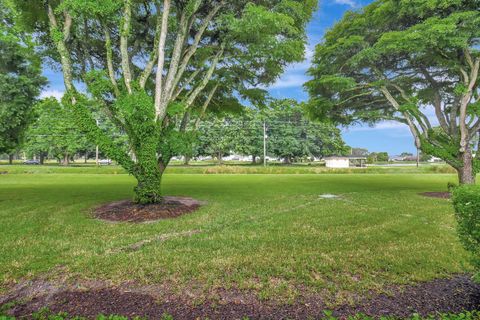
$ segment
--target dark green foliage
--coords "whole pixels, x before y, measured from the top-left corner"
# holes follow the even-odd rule
[[[265,120],[265,109],[263,113],[257,110],[247,109],[243,115],[233,118],[231,125],[233,125],[234,134],[232,138],[233,147],[236,152],[243,155],[252,156],[252,161],[256,161],[257,158],[263,157],[264,147],[264,136],[263,132],[264,130],[263,125]]]
[[[369,154],[368,153],[367,161],[368,163],[383,162],[388,162],[389,158],[389,156],[387,152],[373,152]]]
[[[472,253],[472,261],[477,270],[480,270],[480,186],[461,186],[454,189],[453,194],[453,203],[455,208],[457,221],[458,221],[458,234],[465,248]],[[477,273],[476,277],[480,282],[480,274]]]
[[[234,146],[233,142],[240,133],[232,123],[231,119],[225,118],[210,117],[207,122],[203,122],[199,128],[198,143],[199,152],[200,154],[212,156],[212,158],[216,158],[220,164],[222,161],[222,157],[228,154],[232,151]]]
[[[39,96],[41,88],[46,84],[46,79],[41,76],[41,63],[40,58],[34,50],[34,45],[31,39],[19,30],[13,26],[14,12],[1,0],[0,5],[0,107],[0,153],[9,153],[13,151],[23,142],[24,132],[32,118],[32,109],[36,99]]]
[[[312,121],[308,120],[302,107],[292,100],[285,100],[276,102],[272,106],[272,110],[267,113],[266,120],[268,127],[268,152],[282,159],[288,163],[292,162],[295,158],[310,157],[321,158],[325,156],[346,154],[348,148],[344,143],[341,137],[340,130],[330,124]]]
[[[292,100],[273,101],[269,108],[260,110],[250,109],[239,115],[233,115],[221,117],[210,117],[200,125],[196,150],[191,154],[211,156],[221,161],[221,157],[232,152],[246,156],[251,156],[253,160],[263,156],[264,148],[264,122],[266,126],[267,144],[267,155],[278,157],[289,163],[295,160],[303,160],[309,158],[321,158],[325,156],[336,154],[345,154],[348,149],[341,137],[340,130],[331,125],[308,120],[302,107],[296,102]]]
[[[65,107],[54,98],[48,98],[36,104],[33,111],[35,119],[26,132],[26,141],[24,149],[30,154],[34,155],[38,155],[42,158],[48,155],[62,161],[67,165],[69,158],[81,150],[85,150],[89,145],[85,137],[75,124],[73,115],[71,109]]]

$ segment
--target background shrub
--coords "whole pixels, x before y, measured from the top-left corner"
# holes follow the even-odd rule
[[[477,271],[476,280],[480,281],[480,255],[480,186],[461,186],[454,189],[453,194],[453,204],[456,212],[456,216],[458,223],[458,233],[461,241],[466,249],[473,254],[473,263]]]

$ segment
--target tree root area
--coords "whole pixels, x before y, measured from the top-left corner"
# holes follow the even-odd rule
[[[353,305],[344,305],[327,308],[320,295],[306,296],[292,304],[284,304],[258,299],[254,293],[226,289],[217,293],[217,300],[204,300],[200,303],[193,303],[192,297],[171,295],[163,293],[160,299],[146,289],[129,290],[125,287],[98,287],[87,290],[69,290],[35,297],[27,302],[13,306],[7,313],[13,316],[31,318],[32,313],[43,307],[47,307],[53,313],[66,312],[71,316],[81,316],[93,318],[99,314],[107,315],[111,314],[122,315],[131,318],[138,316],[150,319],[160,319],[163,314],[170,314],[175,320],[184,319],[241,319],[245,317],[252,319],[316,319],[324,316],[324,310],[331,310],[335,316],[345,320],[349,315],[360,313],[375,317],[385,316],[408,317],[415,313],[425,316],[440,313],[458,313],[464,311],[480,309],[480,285],[473,282],[468,275],[459,275],[449,279],[439,279],[414,285],[394,288],[392,295],[374,294],[367,297],[358,297],[358,302]]]
[[[118,201],[106,204],[96,208],[93,212],[94,217],[103,220],[118,222],[132,222],[136,223],[163,219],[174,218],[196,211],[203,203],[192,198],[167,196],[163,198],[161,203],[150,204],[144,205],[135,203],[129,200]]]

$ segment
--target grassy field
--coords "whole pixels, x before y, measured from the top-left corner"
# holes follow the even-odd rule
[[[101,279],[118,283],[131,280],[148,284],[169,283],[179,287],[200,284],[206,290],[216,287],[235,287],[255,290],[259,297],[293,299],[299,290],[331,293],[332,302],[347,299],[351,294],[383,289],[389,285],[411,283],[468,271],[467,257],[455,235],[453,212],[449,201],[422,197],[417,193],[427,191],[445,191],[448,181],[455,181],[455,176],[447,174],[306,174],[298,175],[176,174],[165,174],[163,189],[166,194],[188,196],[209,202],[197,212],[175,219],[143,224],[108,223],[91,219],[90,209],[99,204],[132,196],[133,178],[124,174],[96,174],[115,168],[61,168],[55,174],[46,167],[1,166],[0,171],[7,170],[12,174],[0,175],[0,287],[4,290],[12,283],[46,274],[82,279]],[[188,231],[199,231],[191,237],[174,237],[162,243],[152,242],[138,251],[124,252],[119,249],[146,239]],[[322,199],[319,194],[339,194],[339,199]],[[28,169],[35,173],[20,173]]]
[[[361,173],[374,174],[398,174],[405,173],[410,174],[433,173],[443,173],[454,174],[455,170],[449,166],[440,164],[424,164],[419,167],[410,165],[390,166],[372,166],[364,168],[348,168],[334,169],[323,166],[309,165],[271,165],[266,167],[259,165],[246,165],[226,164],[221,166],[212,164],[202,165],[198,164],[186,166],[178,165],[170,165],[167,169],[167,173],[174,174],[349,174],[353,173],[357,174]],[[46,165],[0,165],[0,173],[9,173],[13,174],[22,173],[26,174],[49,173],[75,173],[80,174],[84,173],[105,174],[126,174],[125,170],[119,166],[113,165],[96,167],[94,164],[75,164],[68,166],[60,166],[56,164],[50,164]]]

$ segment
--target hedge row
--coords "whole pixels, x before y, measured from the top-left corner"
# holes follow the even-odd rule
[[[480,186],[474,185],[467,185],[465,186],[461,186],[454,189],[452,198],[458,224],[457,230],[461,241],[465,248],[472,253],[472,262],[477,271],[476,280],[480,282],[480,202]]]

